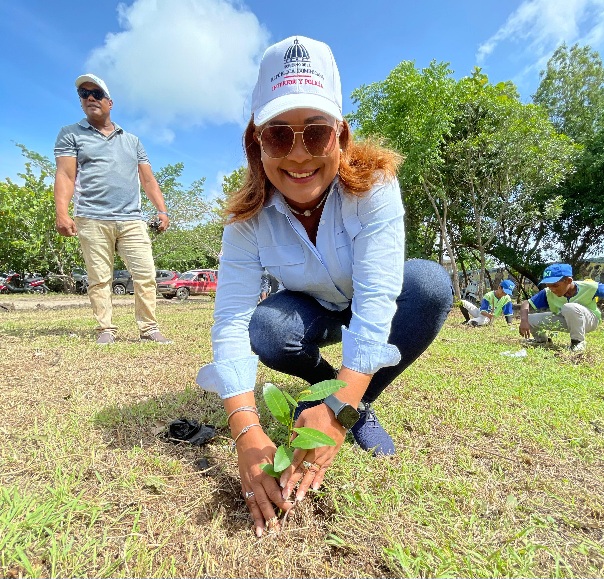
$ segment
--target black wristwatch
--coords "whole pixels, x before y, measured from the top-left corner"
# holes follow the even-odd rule
[[[333,412],[339,423],[347,430],[351,429],[357,422],[360,416],[358,410],[349,404],[341,401],[334,395],[330,395],[323,401]]]

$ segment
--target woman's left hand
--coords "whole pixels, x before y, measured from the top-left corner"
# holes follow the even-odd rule
[[[330,466],[342,445],[346,435],[346,431],[325,404],[320,404],[302,411],[294,427],[307,427],[316,429],[331,437],[336,442],[336,446],[325,446],[309,450],[303,449],[295,449],[293,457],[292,465],[282,473],[280,480],[283,490],[283,498],[288,499],[296,485],[300,482],[295,498],[298,502],[303,499],[308,489],[318,490],[324,478],[326,470]]]

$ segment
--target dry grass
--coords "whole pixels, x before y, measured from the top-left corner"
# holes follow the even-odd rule
[[[378,400],[377,411],[400,449],[393,459],[375,459],[346,443],[328,474],[324,488],[301,503],[282,533],[256,540],[240,491],[235,455],[231,454],[224,411],[218,397],[200,392],[193,382],[198,368],[210,358],[211,301],[193,300],[183,303],[160,301],[159,315],[164,333],[176,341],[169,347],[138,343],[131,307],[115,308],[115,318],[122,331],[119,343],[104,349],[94,346],[90,308],[19,310],[0,314],[0,576],[154,577],[360,577],[433,576],[598,577],[604,575],[604,331],[589,334],[587,354],[572,356],[562,349],[569,336],[556,335],[554,349],[530,349],[526,358],[501,357],[501,351],[521,349],[520,338],[503,327],[468,329],[458,326],[462,318],[454,312],[435,344]],[[219,426],[220,436],[204,448],[171,445],[157,436],[169,420],[183,416]],[[301,382],[263,368],[258,379],[296,390]],[[263,407],[263,422],[278,430]],[[327,352],[337,362],[337,347]]]

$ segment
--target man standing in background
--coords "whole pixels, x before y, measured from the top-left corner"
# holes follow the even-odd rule
[[[155,268],[151,243],[141,209],[140,185],[142,184],[146,195],[156,208],[161,224],[158,229],[163,232],[169,225],[169,218],[162,193],[154,176],[145,151],[138,137],[125,131],[110,119],[113,102],[105,82],[94,74],[84,74],[74,81],[86,118],[77,123],[63,127],[57,137],[54,150],[57,166],[54,189],[57,231],[64,236],[78,236],[86,265],[89,285],[88,292],[94,316],[98,323],[96,344],[109,345],[115,341],[117,327],[112,322],[112,299],[111,295],[115,252],[119,254],[133,278],[135,302],[135,316],[141,340],[164,344],[172,343],[159,332],[155,314],[156,304]],[[68,210],[72,197],[74,204],[74,219],[70,217]]]

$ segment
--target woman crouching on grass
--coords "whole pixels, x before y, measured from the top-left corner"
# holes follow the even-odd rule
[[[237,450],[242,490],[253,518],[257,537],[275,517],[275,507],[288,511],[294,504],[288,500],[297,484],[295,499],[301,500],[309,488],[318,489],[349,431],[360,447],[377,455],[392,455],[395,451],[393,440],[379,422],[371,405],[386,387],[430,345],[443,324],[453,302],[449,275],[436,263],[422,260],[404,261],[404,211],[396,175],[399,156],[372,143],[355,143],[343,115],[339,73],[330,48],[324,43],[300,36],[286,39],[266,49],[252,97],[252,117],[243,137],[249,169],[244,186],[228,201],[229,222],[224,231],[212,334],[214,361],[200,369],[197,382],[204,389],[221,395]],[[323,401],[301,404],[296,411],[296,425],[319,429],[337,443],[310,450],[296,449],[291,467],[282,473],[280,482],[263,471],[260,464],[273,462],[276,448],[259,423],[254,394],[258,359],[268,367],[314,384],[335,377],[347,385]],[[264,268],[286,288],[258,303],[260,282]],[[320,347],[342,342],[342,367],[337,370],[321,356]]]

